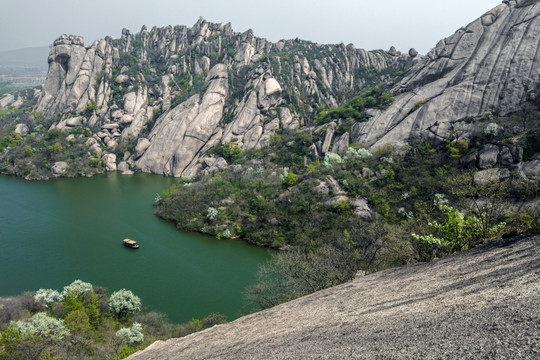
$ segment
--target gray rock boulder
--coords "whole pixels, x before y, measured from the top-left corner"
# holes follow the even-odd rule
[[[520,164],[519,170],[529,179],[534,180],[540,180],[540,160],[536,159],[531,161]]]
[[[370,220],[372,219],[374,214],[373,212],[370,208],[368,204],[367,200],[364,199],[359,197],[356,197],[355,199],[350,202],[352,207],[354,208],[354,214],[358,217],[365,220]]]
[[[503,169],[497,168],[492,168],[484,170],[478,171],[474,173],[474,180],[475,184],[482,186],[486,186],[492,184],[494,184],[502,180],[506,179],[510,177],[510,171],[504,167]]]
[[[133,154],[133,159],[136,160],[140,158],[148,148],[151,144],[149,140],[145,138],[139,138]]]
[[[117,171],[116,156],[115,154],[110,153],[106,153],[102,155],[102,158],[105,162],[106,171]]]
[[[69,165],[65,162],[61,161],[59,162],[55,162],[51,168],[51,172],[54,177],[56,177],[64,175],[66,173],[68,166]]]
[[[416,58],[414,57],[418,56],[418,51],[416,49],[412,48],[411,48],[408,53],[410,54],[408,55],[412,58]]]
[[[345,153],[345,152],[349,146],[349,138],[350,136],[348,132],[345,132],[345,133],[335,139],[333,144],[332,151],[334,153],[341,154]]]
[[[478,154],[478,167],[481,169],[485,169],[489,168],[494,167],[497,163],[499,152],[498,146],[490,144],[486,144]]]
[[[24,124],[21,123],[16,125],[14,132],[19,134],[24,137],[24,136],[28,135],[29,131],[28,125]]]
[[[117,167],[117,171],[119,171],[124,175],[131,175],[134,173],[130,168],[129,164],[125,161],[123,161],[119,163]]]

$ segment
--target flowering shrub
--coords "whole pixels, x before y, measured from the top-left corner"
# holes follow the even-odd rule
[[[52,289],[39,289],[34,296],[34,299],[39,302],[43,301],[47,304],[49,304],[63,301],[64,297],[64,296],[57,291]]]
[[[18,332],[22,336],[37,336],[41,338],[50,338],[59,340],[69,335],[69,331],[65,326],[63,320],[54,318],[49,316],[43,312],[34,314],[30,321],[16,321],[11,323],[10,326]]]
[[[121,317],[127,314],[133,314],[141,310],[141,303],[140,298],[136,296],[130,291],[125,289],[121,289],[110,296],[108,303],[110,309],[119,317]]]
[[[64,287],[62,294],[64,296],[70,291],[76,294],[76,295],[81,296],[87,293],[93,292],[93,288],[92,284],[79,280],[75,280],[74,282],[69,285]]]
[[[142,342],[144,339],[143,329],[141,323],[133,323],[132,328],[121,328],[116,332],[116,336],[126,343],[130,345]]]

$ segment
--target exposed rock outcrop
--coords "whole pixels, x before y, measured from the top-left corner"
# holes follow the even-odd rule
[[[221,136],[221,130],[218,126],[221,120],[228,90],[228,74],[225,65],[219,63],[209,73],[206,79],[210,84],[202,99],[195,95],[158,119],[157,123],[149,137],[150,145],[136,164],[142,171],[175,176],[196,172],[196,166],[199,155],[204,148],[209,149],[217,144]]]
[[[537,269],[540,259],[540,238],[508,239],[485,245],[429,263],[412,265],[380,272],[357,278],[351,282],[310,295],[182,338],[157,342],[128,358],[133,360],[158,359],[266,359],[357,359],[476,358],[505,359],[518,357],[522,359],[537,359],[540,355],[540,341],[537,335],[540,330],[540,274]]]
[[[56,177],[64,175],[67,170],[68,166],[69,165],[65,162],[61,161],[59,162],[55,162],[51,168],[51,172],[54,177]]]
[[[373,82],[387,81],[391,75],[419,61],[414,55],[357,49],[350,45],[321,45],[295,39],[274,43],[255,37],[252,30],[241,33],[234,33],[230,24],[212,24],[201,18],[191,29],[181,26],[148,29],[144,26],[137,35],[124,28],[120,39],[109,37],[86,46],[82,37],[61,35],[55,42],[49,56],[49,72],[35,109],[47,119],[55,119],[54,127],[65,130],[83,126],[94,130],[97,144],[89,144],[91,153],[102,147],[111,153],[138,144],[140,138],[148,139],[143,150],[139,145],[131,158],[124,160],[134,169],[173,176],[194,175],[207,166],[200,161],[214,147],[234,142],[243,149],[258,148],[269,144],[272,134],[281,129],[292,130],[300,128],[307,120],[311,121],[318,107],[338,106],[352,94]],[[338,152],[344,152],[350,140],[343,135],[334,146]],[[0,105],[16,103],[16,97],[2,97]],[[320,155],[328,151],[333,134],[329,134]]]
[[[353,126],[353,141],[376,147],[387,144],[402,146],[411,140],[419,139],[434,142],[455,138],[455,122],[470,117],[477,117],[489,113],[504,115],[520,110],[526,100],[538,97],[540,89],[540,56],[538,38],[540,26],[540,3],[536,1],[506,1],[453,35],[443,40],[419,63],[412,68],[404,79],[392,90],[396,100],[386,111],[365,123],[358,123]]]

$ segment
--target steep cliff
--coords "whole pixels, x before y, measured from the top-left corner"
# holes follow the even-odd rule
[[[81,126],[90,129],[94,135],[89,145],[93,149],[104,148],[106,153],[118,155],[118,160],[125,160],[121,167],[174,176],[195,175],[206,165],[199,161],[210,149],[232,141],[244,149],[257,148],[268,144],[273,133],[280,129],[296,129],[312,122],[317,109],[338,106],[366,87],[391,81],[405,68],[419,61],[416,53],[402,55],[394,50],[371,52],[344,45],[321,45],[295,39],[274,43],[255,37],[251,30],[241,34],[233,32],[230,24],[211,24],[201,18],[191,29],[184,26],[154,28],[149,31],[144,27],[135,35],[124,29],[120,39],[109,37],[87,46],[81,37],[63,35],[56,40],[48,58],[49,72],[34,110],[55,123],[51,126],[68,131]],[[13,105],[15,98],[5,98],[3,106]]]
[[[443,40],[409,71],[405,77],[393,90],[395,101],[386,111],[378,114],[366,123],[358,123],[353,126],[352,139],[373,147],[388,144],[402,146],[413,140],[424,140],[434,144],[470,135],[467,125],[469,118],[482,116],[488,113],[503,116],[522,109],[526,100],[537,100],[540,89],[540,54],[539,49],[540,21],[540,1],[509,0],[498,6],[467,26],[458,30],[455,34]]]

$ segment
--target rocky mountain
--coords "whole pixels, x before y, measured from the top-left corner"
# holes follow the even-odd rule
[[[156,343],[128,358],[133,360],[154,359],[362,359],[383,358],[401,359],[422,358],[447,358],[534,359],[539,357],[538,342],[539,321],[537,308],[540,304],[538,267],[540,251],[540,238],[536,237],[500,241],[430,263],[406,266],[356,278],[351,282],[321,291],[258,313],[181,338]]]
[[[391,82],[399,72],[419,61],[416,51],[403,55],[394,50],[369,52],[349,45],[322,45],[295,39],[274,43],[255,37],[251,30],[241,34],[233,32],[230,24],[211,24],[201,18],[191,29],[184,26],[154,28],[149,31],[144,27],[135,35],[124,29],[120,40],[109,37],[87,46],[81,37],[63,35],[56,40],[49,56],[49,72],[34,110],[54,122],[53,128],[70,129],[81,126],[90,128],[95,135],[87,144],[93,149],[106,148],[106,153],[125,157],[122,167],[173,176],[194,175],[214,160],[207,157],[209,149],[232,141],[245,150],[267,145],[272,134],[279,129],[295,129],[310,124],[318,108],[336,107],[370,85]],[[12,95],[2,100],[2,106],[19,105],[21,100]],[[118,152],[118,148],[131,150],[129,154]]]
[[[313,160],[330,152],[343,153],[352,142],[375,149],[388,144],[399,148],[411,143],[424,141],[436,145],[449,141],[469,140],[487,125],[472,120],[494,115],[504,116],[523,109],[527,102],[539,102],[540,76],[537,37],[540,6],[538,1],[510,0],[504,2],[453,35],[443,40],[423,58],[413,49],[403,55],[393,48],[388,51],[367,51],[344,45],[323,45],[295,39],[274,43],[254,36],[253,32],[235,33],[230,24],[212,24],[201,18],[192,28],[181,26],[148,29],[144,26],[137,35],[124,28],[121,39],[109,37],[87,45],[81,37],[63,35],[56,40],[48,58],[49,71],[43,88],[25,94],[7,95],[0,99],[0,108],[23,106],[25,100],[30,99],[36,113],[52,122],[52,128],[68,130],[84,126],[93,134],[86,142],[90,155],[95,151],[106,161],[108,170],[141,171],[174,176],[194,176],[204,169],[222,168],[224,160],[212,150],[231,142],[244,150],[267,146],[274,132],[298,129],[314,134],[310,150]],[[522,162],[519,147],[499,148],[498,157],[506,156],[511,164]],[[379,103],[377,88],[391,88],[390,97],[385,94]],[[367,96],[359,102],[355,96],[364,92]]]
[[[413,140],[424,140],[436,145],[447,140],[469,139],[474,129],[470,119],[490,114],[503,116],[522,109],[526,101],[537,101],[540,89],[540,61],[538,37],[540,29],[540,5],[538,1],[520,0],[505,1],[467,26],[460,29],[453,35],[440,41],[420,62],[416,64],[392,90],[396,101],[385,111],[378,114],[365,123],[358,123],[353,126],[352,139],[374,148],[387,144],[402,146]]]

